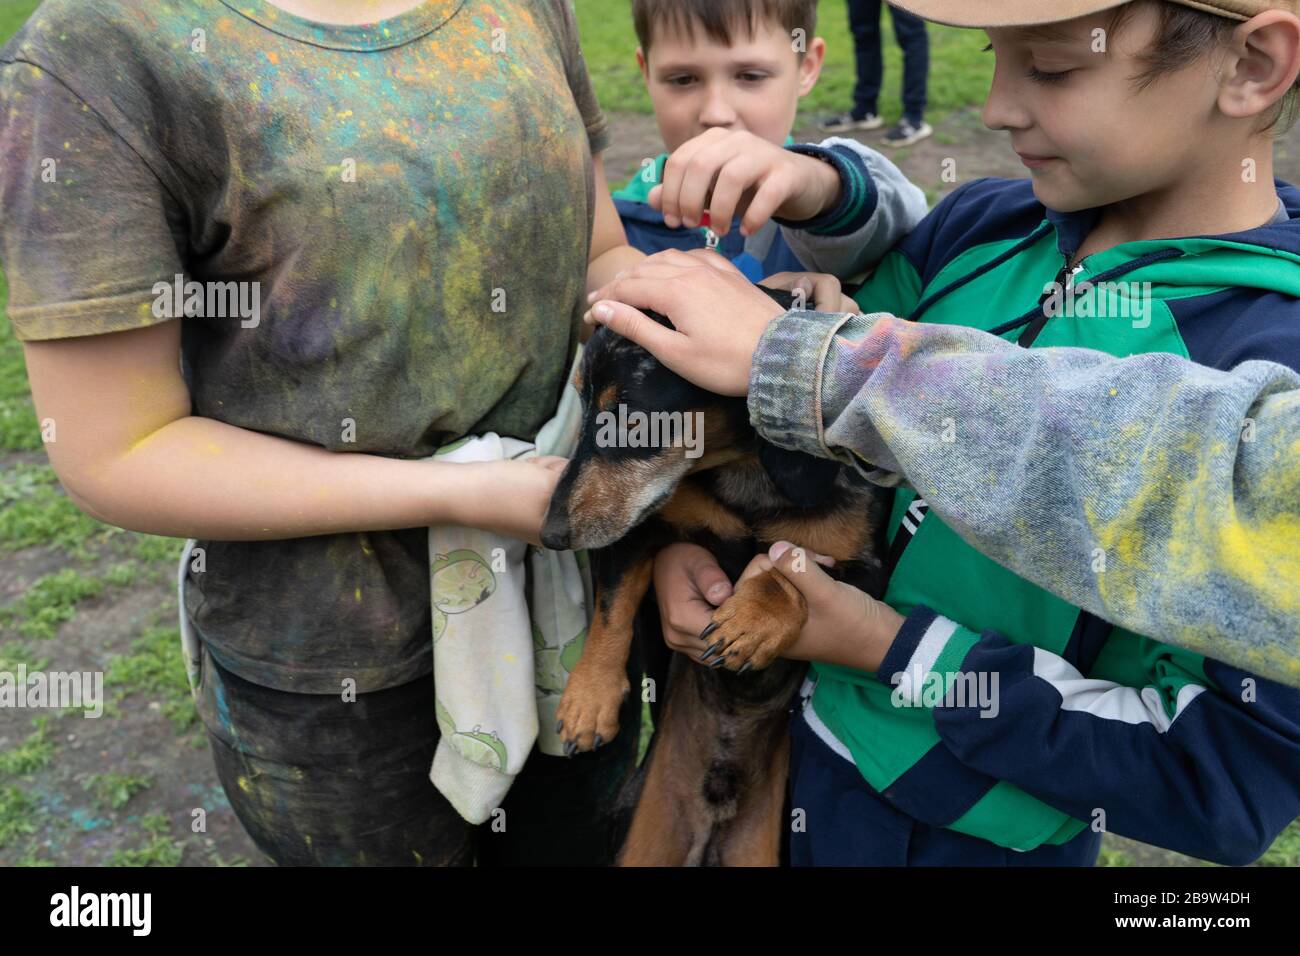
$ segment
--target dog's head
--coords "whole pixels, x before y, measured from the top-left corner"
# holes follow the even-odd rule
[[[778,490],[795,504],[813,503],[825,496],[839,466],[762,442],[750,426],[746,399],[722,397],[694,385],[667,369],[645,349],[602,326],[586,345],[578,376],[583,405],[583,422],[579,443],[559,481],[544,523],[541,539],[548,549],[596,549],[613,544],[665,505],[685,475],[755,453]],[[764,288],[781,305],[792,307],[790,294]],[[667,318],[651,312],[652,319],[669,326]]]

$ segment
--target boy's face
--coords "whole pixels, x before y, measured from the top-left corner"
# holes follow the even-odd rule
[[[825,46],[820,37],[806,40],[807,50],[801,58],[794,48],[792,37],[778,24],[759,21],[752,38],[741,28],[734,31],[732,46],[713,40],[697,25],[693,37],[669,26],[656,26],[648,59],[639,48],[636,57],[645,79],[665,146],[670,153],[688,140],[714,127],[747,131],[780,146],[791,130],[799,99],[813,88],[821,67]]]
[[[991,28],[987,30],[996,58],[995,77],[982,115],[986,126],[1009,131],[1012,145],[1032,174],[1035,195],[1046,207],[1063,212],[1098,207],[1171,188],[1206,160],[1208,150],[1226,142],[1214,107],[1219,91],[1211,62],[1207,57],[1184,69],[1164,75],[1139,93],[1132,78],[1147,66],[1137,58],[1157,37],[1158,16],[1154,7],[1136,11],[1116,37],[1107,34],[1108,15],[1100,14],[1039,28]]]

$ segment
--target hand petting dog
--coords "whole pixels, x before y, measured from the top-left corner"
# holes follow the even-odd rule
[[[584,320],[605,325],[651,352],[668,368],[690,381],[719,395],[746,396],[753,356],[765,328],[784,311],[723,257],[709,250],[667,250],[644,259],[587,297],[593,303]],[[771,288],[805,291],[820,311],[857,311],[855,303],[841,294],[838,280],[833,276],[809,273],[780,273],[762,283]],[[640,309],[649,309],[667,316],[675,328],[667,328],[651,320]]]

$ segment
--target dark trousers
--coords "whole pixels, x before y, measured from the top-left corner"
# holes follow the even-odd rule
[[[634,765],[640,728],[640,661],[635,649],[628,668],[633,690],[624,703],[618,737],[598,750],[569,758],[548,756],[534,749],[502,804],[504,829],[467,824],[429,781],[429,772],[439,736],[431,676],[400,686],[357,695],[352,703],[336,695],[299,694],[252,684],[218,664],[204,645],[197,708],[207,730],[219,779],[236,815],[260,851],[280,865],[500,865],[605,865],[613,861],[621,821],[614,819],[615,799]]]
[[[878,101],[883,79],[883,60],[881,44],[881,14],[882,0],[848,0],[850,25],[854,40],[857,76],[854,92],[854,114],[878,113]],[[922,120],[927,103],[927,85],[929,65],[929,44],[925,21],[914,15],[890,6],[896,40],[903,51],[904,66],[902,99],[905,116],[916,125]]]

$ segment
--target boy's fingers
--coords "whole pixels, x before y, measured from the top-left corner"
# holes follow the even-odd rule
[[[841,311],[843,297],[839,280],[832,276],[821,274],[813,277],[812,288],[812,298],[814,306],[818,311],[831,312]]]
[[[708,198],[708,206],[711,218],[711,229],[720,236],[725,235],[730,228],[733,219],[747,207],[746,194],[760,177],[761,171],[759,161],[752,156],[736,155],[728,159],[719,171],[712,193]]]
[[[702,140],[707,133],[687,141],[670,154],[664,166],[660,197],[661,210],[668,228],[676,228],[681,225],[681,211],[680,194],[685,172],[691,159],[697,151],[707,145]]]
[[[692,264],[702,263],[721,272],[743,275],[739,268],[732,262],[714,250],[706,249],[691,249],[683,254],[694,260]]]
[[[536,465],[551,471],[562,472],[568,464],[568,459],[560,456],[547,455],[545,456],[535,456],[526,460]]]
[[[619,298],[627,283],[647,279],[659,282],[664,282],[681,274],[684,267],[693,267],[697,264],[690,260],[680,260],[668,257],[666,252],[642,260],[630,269],[622,271],[613,279],[587,296],[588,303],[607,298]],[[643,303],[649,307],[655,307],[647,303]]]
[[[818,311],[833,312],[843,311],[844,300],[848,297],[843,296],[839,280],[832,275],[817,273],[781,272],[765,278],[759,284],[770,288],[781,289],[792,292],[802,291],[805,295],[805,309],[810,299]]]
[[[591,310],[592,317],[600,324],[607,326],[620,335],[645,348],[667,364],[669,356],[673,354],[678,341],[684,337],[680,333],[659,324],[634,307],[622,302],[603,300],[596,303]]]
[[[693,155],[688,167],[681,194],[681,208],[685,225],[694,226],[702,223],[702,215],[706,208],[710,213],[711,226],[716,234],[723,235],[730,226],[732,216],[741,191],[731,186],[723,186],[723,179],[732,180],[738,175],[743,178],[745,158],[738,154],[738,143],[734,137],[721,137],[716,141],[705,145]]]
[[[695,228],[701,225],[704,212],[708,205],[719,171],[697,157],[690,164],[684,174],[678,200],[681,225],[688,228]]]
[[[833,579],[823,571],[818,560],[821,556],[786,541],[778,541],[771,546],[768,555],[771,565],[793,583],[806,598],[814,601],[820,596],[827,593],[827,589],[835,583]]]
[[[770,275],[762,279],[758,284],[768,288],[791,291],[801,287],[807,288],[809,274],[799,272],[785,271]]]
[[[753,235],[772,217],[780,206],[792,194],[786,176],[775,173],[765,178],[748,205],[741,226],[745,235]]]
[[[686,569],[694,587],[708,602],[716,607],[723,603],[733,592],[732,584],[713,556],[707,552],[692,556],[687,562]]]
[[[768,571],[772,569],[773,563],[766,554],[760,554],[751,560],[737,580],[737,584]]]

